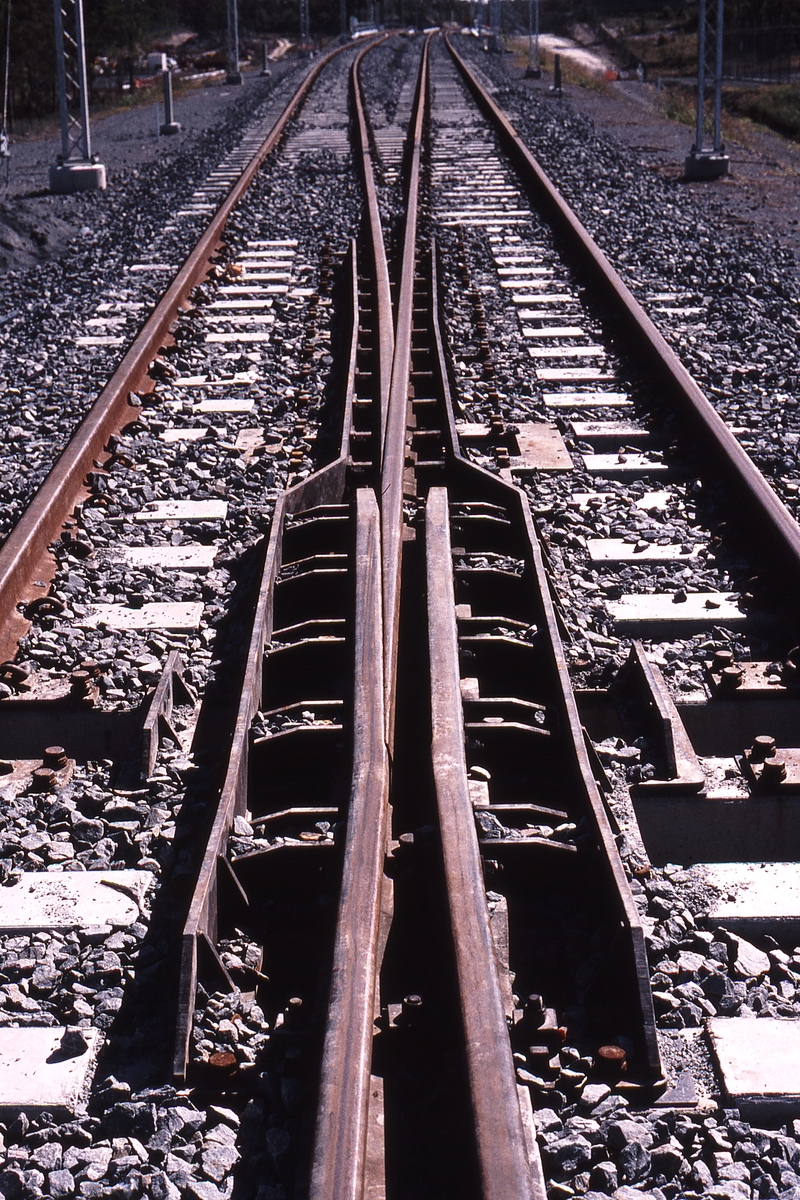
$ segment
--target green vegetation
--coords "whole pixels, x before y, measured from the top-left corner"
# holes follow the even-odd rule
[[[749,130],[754,122],[790,138],[800,139],[800,84],[764,85],[757,87],[750,85],[734,85],[725,83],[722,92],[723,118],[723,137],[732,138],[747,143]],[[661,94],[661,109],[667,117],[690,126],[695,124],[696,102],[695,86],[670,78],[670,71],[663,70],[666,85]],[[683,73],[684,79],[694,73],[694,61]],[[648,78],[652,81],[657,72],[648,66]]]
[[[694,130],[696,122],[696,88],[673,81],[669,86],[664,88],[660,97],[660,108],[666,117],[681,123]],[[736,141],[742,144],[748,144],[751,124],[733,111],[728,102],[728,91],[723,89],[722,142]],[[706,107],[706,130],[712,129],[713,115],[712,102],[709,100]]]
[[[686,86],[678,85],[665,88],[662,94],[662,110],[668,118],[690,126],[695,125],[696,115],[696,91]]]
[[[608,84],[602,75],[588,70],[571,59],[561,56],[562,80],[564,84],[571,84],[602,92],[608,90]],[[528,38],[517,36],[506,38],[506,47],[512,52],[511,65],[522,72],[528,65]],[[540,50],[540,66],[544,73],[551,74],[553,69],[553,54],[542,46]]]
[[[183,65],[191,67],[203,52],[223,47],[223,59],[226,36],[226,0],[84,0],[85,31],[90,72],[99,59],[107,59],[105,70],[128,80],[136,71],[146,50],[165,48]],[[5,52],[6,15],[11,2],[10,112],[12,132],[26,122],[50,115],[56,110],[55,55],[52,0],[0,0],[0,71]],[[299,0],[239,0],[239,19],[242,38],[259,39],[270,34],[299,35]],[[311,29],[316,38],[327,38],[340,32],[340,7],[337,0],[310,0]],[[414,0],[384,0],[381,6],[388,19],[413,19],[418,7]],[[192,30],[198,37],[178,50],[169,49],[168,34],[175,30]],[[347,0],[347,13],[363,20],[367,14],[367,0]]]
[[[788,84],[782,86],[766,87],[733,95],[729,99],[729,105],[736,112],[791,138],[800,139],[800,84]]]

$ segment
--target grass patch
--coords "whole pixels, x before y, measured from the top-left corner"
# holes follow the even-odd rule
[[[696,92],[691,88],[678,84],[672,84],[664,88],[661,94],[662,99],[661,108],[665,116],[670,119],[686,125],[694,126],[696,118]]]
[[[800,140],[800,84],[788,84],[783,86],[767,87],[733,95],[728,98],[729,105],[736,112],[791,138]]]
[[[800,85],[788,85],[745,90],[723,86],[722,138],[749,146],[754,125],[765,127],[793,139],[800,140]],[[696,120],[696,93],[695,88],[671,82],[662,89],[659,106],[666,117],[693,128]],[[712,106],[709,100],[706,111],[707,129],[712,127]]]
[[[696,88],[681,83],[671,82],[661,91],[659,107],[665,116],[694,130],[696,123]],[[736,94],[723,87],[723,100],[721,130],[722,142],[735,142],[749,147],[752,139],[753,123],[744,112],[736,108],[734,101]],[[705,110],[706,118],[705,127],[708,138],[713,125],[713,102],[709,97]]]
[[[562,54],[561,59],[562,82],[602,92],[608,92],[608,85],[602,75],[590,71]],[[512,51],[511,64],[517,70],[524,71],[528,65],[528,37],[505,37],[505,46]],[[539,62],[544,75],[552,76],[554,53],[540,46]]]

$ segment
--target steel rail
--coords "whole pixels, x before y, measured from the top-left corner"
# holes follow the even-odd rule
[[[365,1190],[368,1109],[372,1040],[378,978],[380,907],[389,813],[389,766],[386,731],[392,728],[387,709],[395,703],[397,672],[386,667],[387,646],[396,648],[399,613],[399,567],[404,446],[389,453],[388,432],[398,351],[404,360],[402,404],[394,402],[405,432],[405,404],[411,339],[410,298],[406,304],[410,319],[403,320],[403,299],[413,297],[414,253],[423,109],[426,95],[427,41],[422,56],[412,126],[413,153],[409,171],[407,221],[398,317],[398,340],[395,335],[385,244],[375,184],[367,114],[360,71],[367,50],[358,55],[353,68],[354,94],[362,157],[367,211],[377,292],[380,378],[380,434],[378,452],[382,482],[388,471],[400,479],[400,507],[394,511],[398,538],[390,543],[398,559],[396,608],[387,622],[385,604],[386,523],[384,495],[380,507],[380,547],[374,548],[382,577],[379,609],[357,643],[355,732],[370,721],[364,744],[354,754],[354,789],[350,805],[321,1077],[309,1200],[362,1200]],[[360,759],[363,763],[362,796],[355,791]],[[381,721],[379,746],[374,722],[378,715]],[[386,638],[389,626],[393,631],[393,643]],[[357,622],[366,618],[358,611]]]
[[[447,895],[454,949],[476,1142],[484,1200],[543,1200],[544,1191],[535,1188],[516,1086],[515,1069],[499,981],[480,854],[468,782],[455,607],[454,583],[447,488],[436,487],[429,490],[425,511],[428,626],[431,690],[432,758]]]
[[[384,738],[382,590],[379,511],[374,491],[364,488],[355,492],[356,545],[355,559],[352,770],[342,874],[323,1053],[309,1196],[316,1200],[361,1200],[365,1186],[370,1069],[379,955],[381,901],[388,818],[389,758]],[[213,946],[218,937],[219,877],[234,816],[248,811],[249,730],[261,696],[265,647],[272,634],[275,586],[283,555],[285,517],[321,503],[341,502],[349,486],[347,445],[358,342],[358,272],[353,249],[353,326],[340,458],[283,495],[276,506],[261,581],[233,745],[223,789],[183,935],[182,975],[174,1074],[179,1081],[186,1076],[201,940]]]
[[[355,59],[352,68],[353,98],[361,151],[362,177],[365,195],[375,283],[379,340],[378,366],[379,372],[378,394],[380,399],[380,434],[379,443],[382,450],[385,441],[394,344],[394,321],[389,271],[376,188],[372,148],[361,74],[361,67],[366,54],[379,43],[372,43],[361,50]]]
[[[381,900],[388,817],[388,756],[384,739],[380,532],[375,494],[363,488],[357,493],[354,693],[353,700],[353,764],[343,868],[320,1081],[310,1188],[314,1200],[360,1199],[364,1189],[372,1032],[378,968]],[[357,259],[352,246],[352,329],[339,459],[280,498],[274,514],[247,661],[248,665],[225,782],[184,932],[182,974],[174,1073],[179,1080],[186,1075],[196,989],[199,947],[203,938],[213,945],[218,933],[218,876],[235,815],[247,811],[249,729],[261,694],[264,651],[272,631],[274,590],[282,555],[282,534],[286,515],[322,501],[340,500],[347,487],[360,322]],[[387,266],[375,186],[367,124],[356,71],[367,49],[358,55],[351,74],[362,156],[369,157],[362,170],[376,277],[378,347],[372,346],[381,379],[381,395],[387,395],[393,348],[393,326]]]
[[[391,750],[394,739],[395,685],[397,666],[402,558],[404,470],[405,464],[408,390],[410,373],[420,176],[424,117],[428,101],[428,60],[431,37],[429,34],[423,49],[412,121],[413,132],[410,142],[409,166],[401,276],[398,295],[396,329],[387,425],[381,472],[381,506],[384,585],[383,598],[385,637],[384,661],[387,740]]]
[[[347,828],[320,1088],[309,1200],[363,1200],[367,1142],[367,1123],[378,964],[380,905],[387,832],[389,771],[384,733],[383,636],[379,510],[374,491],[361,488],[357,493],[355,646],[353,724],[354,739],[352,787],[347,815]]]
[[[432,256],[432,324],[435,354],[444,410],[444,432],[447,456],[455,468],[454,478],[469,494],[477,489],[497,503],[516,511],[525,530],[533,573],[540,601],[557,690],[562,723],[578,773],[582,792],[616,893],[629,939],[642,1032],[642,1046],[650,1080],[655,1083],[661,1080],[662,1075],[643,926],[633,898],[605,807],[589,759],[584,732],[561,638],[551,584],[527,496],[522,489],[502,479],[466,458],[460,447],[452,393],[450,388],[438,300],[439,290],[435,252]]]
[[[262,693],[263,663],[265,648],[272,635],[274,589],[281,561],[283,531],[286,515],[342,495],[346,479],[348,460],[348,445],[358,344],[358,269],[354,245],[351,245],[351,280],[352,330],[343,407],[343,427],[339,455],[335,461],[280,495],[273,513],[265,558],[254,607],[254,617],[246,653],[246,665],[224,779],[183,931],[173,1070],[174,1079],[182,1084],[187,1074],[198,977],[198,950],[202,939],[212,944],[217,940],[219,872],[235,817],[247,811],[250,728]]]
[[[623,317],[627,332],[663,383],[695,422],[725,466],[733,483],[746,497],[748,515],[756,518],[783,550],[794,575],[800,577],[800,527],[659,331],[530,151],[506,115],[483,87],[469,66],[455,49],[448,34],[444,40],[456,65],[478,105],[489,118],[522,178],[545,208],[554,226],[567,237],[594,281],[614,304],[614,311]]]
[[[385,740],[381,553],[379,509],[373,491],[360,488],[356,494],[356,579],[353,680],[353,762],[342,875],[322,1059],[309,1193],[312,1200],[361,1200],[365,1187],[372,1040],[380,949],[380,924],[388,819],[389,765]],[[248,679],[237,722],[235,745],[213,832],[201,873],[203,886],[197,890],[184,934],[184,962],[180,1036],[176,1056],[176,1074],[179,1078],[187,1063],[200,937],[216,939],[216,878],[235,814],[246,810],[248,733],[261,690],[262,658],[271,629],[274,588],[280,561],[284,513],[307,507],[308,482],[289,491],[275,511],[248,663]],[[381,414],[385,410],[394,345],[391,299],[366,118],[357,71],[366,51],[360,52],[351,75],[360,139],[368,225],[372,246],[378,314],[374,325],[379,344],[372,347],[380,375]],[[328,476],[327,500],[343,495],[347,482],[359,329],[358,276],[354,249],[352,286],[353,322],[340,458],[318,477]]]
[[[289,121],[295,116],[323,68],[347,47],[338,47],[322,57],[306,75],[271,130],[228,193],[148,319],[46,477],[0,551],[0,626],[3,657],[13,653],[21,629],[14,634],[13,624],[17,605],[27,597],[30,582],[47,553],[47,549],[83,492],[85,477],[105,450],[109,437],[136,414],[129,402],[130,394],[143,386],[150,367],[190,291],[205,277],[211,256],[220,243],[230,215],[252,183],[265,159],[278,145]]]

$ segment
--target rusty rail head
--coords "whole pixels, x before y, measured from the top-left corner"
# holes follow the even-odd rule
[[[310,1193],[310,1200],[363,1200],[373,1026],[378,970],[377,958],[381,891],[387,827],[389,771],[384,732],[383,693],[383,632],[381,586],[380,524],[375,492],[360,488],[356,494],[355,619],[353,733],[353,768],[328,1013],[322,1064]]]
[[[346,373],[344,411],[339,448],[339,456],[342,461],[347,460],[350,450],[350,438],[353,425],[352,401],[355,394],[355,383],[359,336],[359,323],[357,317],[359,309],[357,242],[351,238],[349,250],[350,278],[350,300],[351,330],[347,374]]]
[[[143,385],[150,366],[191,290],[205,276],[211,255],[218,246],[231,211],[246,192],[266,157],[278,144],[290,119],[296,114],[323,67],[347,47],[338,47],[318,60],[305,77],[269,133],[223,201],[112,376],[94,402],[0,551],[0,630],[6,630],[15,615],[15,607],[25,595],[31,575],[81,495],[86,474],[104,451],[109,437],[136,414],[129,404],[129,394]]]
[[[432,237],[430,249],[431,306],[431,326],[438,377],[438,381],[442,402],[442,429],[447,455],[455,459],[467,461],[461,452],[456,423],[455,402],[448,367],[448,357],[443,329],[443,316],[442,291],[439,280],[439,247],[437,239]]]
[[[411,345],[423,126],[428,94],[428,63],[430,35],[426,38],[421,60],[413,115],[401,277],[398,298],[395,343],[386,434],[381,473],[381,505],[384,585],[383,602],[385,637],[384,667],[387,738],[390,748],[393,743],[395,691],[399,622],[402,533],[403,525],[403,496],[409,377],[411,362]]]
[[[355,243],[351,243],[350,267],[351,271],[352,329],[343,416],[342,452],[336,460],[279,496],[273,513],[264,566],[260,580],[247,652],[247,662],[225,776],[182,935],[182,952],[172,1076],[180,1083],[185,1080],[189,1061],[197,982],[197,951],[199,939],[204,936],[214,943],[217,931],[217,880],[218,862],[225,853],[234,816],[246,811],[250,727],[261,697],[264,649],[272,634],[274,586],[281,563],[283,527],[286,515],[300,509],[340,499],[345,490],[347,463],[347,432],[351,426],[359,318],[358,295],[358,266]]]
[[[595,283],[613,303],[615,312],[623,318],[628,333],[660,380],[694,423],[709,448],[723,466],[730,481],[744,497],[748,519],[753,518],[781,550],[795,578],[800,580],[800,527],[641,306],[568,204],[559,193],[502,110],[482,86],[468,65],[455,49],[449,36],[445,34],[445,42],[456,65],[479,106],[490,119],[523,179],[546,210],[553,223],[564,235]]]
[[[662,1076],[647,958],[642,922],[632,896],[606,810],[593,773],[561,638],[551,583],[526,494],[520,489],[467,459],[460,448],[448,376],[438,300],[439,290],[435,244],[432,255],[432,332],[444,412],[442,421],[448,455],[460,473],[460,482],[468,492],[480,491],[519,516],[529,548],[532,571],[542,610],[565,733],[569,738],[588,810],[619,902],[625,925],[629,933],[634,982],[640,1014],[644,1055],[649,1076],[654,1082]]]
[[[379,372],[380,432],[379,444],[382,450],[385,441],[394,343],[394,322],[389,272],[375,180],[372,148],[361,74],[361,67],[366,54],[379,43],[375,42],[361,49],[354,61],[351,73],[353,96],[359,140],[363,182],[372,254],[378,320],[374,324],[379,340],[377,360]]]
[[[271,635],[274,585],[280,565],[283,528],[286,511],[284,494],[276,503],[256,602],[254,619],[249,640],[247,662],[227,767],[213,822],[194,888],[182,936],[182,951],[177,1003],[176,1032],[173,1062],[173,1077],[179,1086],[185,1081],[191,1052],[191,1037],[196,1001],[198,939],[204,935],[213,944],[217,937],[217,892],[219,859],[225,855],[228,837],[235,816],[246,811],[250,734],[250,726],[257,710],[261,693],[264,648]]]
[[[426,506],[426,564],[429,650],[431,681],[432,758],[451,928],[455,955],[474,1127],[484,1200],[544,1200],[534,1186],[517,1091],[514,1064],[496,964],[481,859],[468,784],[459,662],[448,496],[446,488],[430,488]]]

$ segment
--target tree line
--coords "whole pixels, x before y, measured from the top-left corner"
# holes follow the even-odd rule
[[[130,74],[143,53],[163,36],[174,30],[191,30],[197,34],[199,47],[225,46],[226,0],[84,0],[84,11],[87,58],[90,67],[102,55],[123,65]],[[4,64],[8,8],[11,4],[10,25],[9,114],[11,130],[20,120],[43,117],[56,112],[57,104],[53,0],[0,0],[0,71]],[[299,35],[299,0],[239,0],[240,28],[244,39],[277,33]],[[370,14],[388,21],[413,20],[423,7],[414,0],[382,0],[373,4],[346,0],[346,15],[365,21]],[[311,32],[319,37],[338,36],[341,26],[340,0],[310,0]]]

